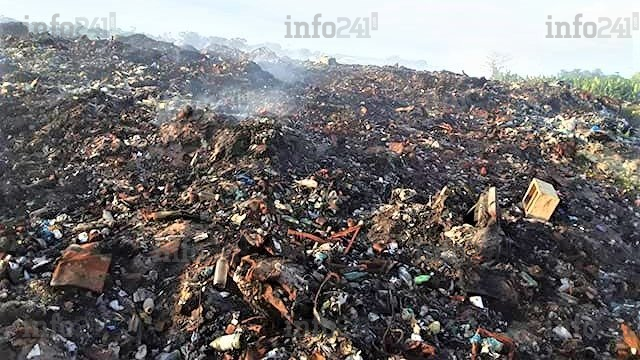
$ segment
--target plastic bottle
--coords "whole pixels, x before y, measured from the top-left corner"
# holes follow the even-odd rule
[[[229,268],[229,265],[226,259],[222,253],[216,263],[214,274],[214,278],[213,282],[215,287],[224,288],[226,285]]]

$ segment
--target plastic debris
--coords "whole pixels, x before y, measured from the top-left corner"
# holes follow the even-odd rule
[[[318,182],[312,179],[304,179],[302,180],[296,180],[295,183],[301,186],[309,188],[317,188],[318,186]]]
[[[42,354],[39,344],[35,344],[33,347],[26,356],[27,359],[31,359],[33,358],[40,357]]]
[[[478,359],[480,354],[487,354],[496,359],[501,357],[503,353],[506,354],[508,359],[511,360],[515,359],[516,353],[516,346],[512,339],[502,334],[490,332],[482,328],[478,328],[475,333],[470,339],[472,346],[471,359],[474,360]]]
[[[38,235],[45,240],[47,244],[52,244],[55,240],[59,240],[63,238],[62,230],[61,226],[57,222],[55,219],[53,220],[44,220],[41,224],[38,231]]]
[[[365,277],[368,275],[366,272],[347,272],[349,273],[344,273],[343,276],[346,280],[351,281],[356,281]]]
[[[431,334],[436,335],[440,333],[441,331],[441,323],[438,321],[434,321],[430,323],[428,327]]]
[[[559,325],[555,327],[554,326],[553,331],[554,335],[559,339],[565,341],[563,340],[568,340],[572,338],[572,334],[563,326]]]
[[[116,311],[120,311],[124,309],[124,306],[120,305],[118,300],[113,300],[109,302],[109,306],[112,310]]]
[[[218,351],[224,351],[235,350],[240,349],[241,345],[241,333],[233,333],[235,334],[221,336],[213,340],[210,344],[212,348]]]
[[[521,278],[525,281],[527,287],[538,287],[538,282],[526,272],[524,271],[522,271],[519,273]]]
[[[221,255],[216,262],[214,274],[214,281],[213,279],[214,286],[221,288],[225,288],[227,280],[229,268],[229,264],[224,255]]]
[[[421,285],[428,282],[431,278],[432,275],[426,274],[422,275],[419,275],[414,278],[414,281],[415,285]]]
[[[144,344],[143,344],[139,346],[134,356],[136,360],[141,360],[146,358],[147,354],[147,346]]]
[[[152,313],[155,307],[154,302],[155,301],[151,298],[148,298],[144,300],[143,305],[143,309],[145,313],[150,314]]]
[[[484,304],[481,296],[470,296],[469,299],[470,303],[476,307],[483,309],[484,308]]]

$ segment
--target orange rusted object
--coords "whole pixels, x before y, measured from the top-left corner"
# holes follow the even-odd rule
[[[311,240],[318,243],[323,243],[334,242],[337,240],[341,240],[345,237],[352,235],[345,250],[344,249],[344,254],[348,253],[353,245],[356,238],[361,228],[361,225],[355,225],[347,228],[330,236],[328,239],[324,239],[312,234],[296,231],[288,228],[287,234],[293,236],[306,239]]]
[[[309,233],[301,232],[290,229],[288,229],[287,234],[293,236],[306,239],[311,240],[318,243],[326,243],[331,241],[329,241],[321,238],[315,235]]]
[[[111,261],[111,256],[107,255],[99,254],[97,250],[98,243],[89,243],[84,245],[73,244],[63,251],[62,256],[55,269],[50,284],[52,286],[74,286],[91,290],[95,292],[102,292]]]
[[[350,234],[354,234],[353,235],[347,246],[344,251],[345,256],[348,253],[352,247],[361,228],[362,227],[358,225],[356,226],[352,226],[338,233],[334,234],[331,238],[335,238],[337,237],[339,238],[344,237]]]
[[[321,352],[317,351],[311,355],[310,360],[326,360],[326,358]]]
[[[400,155],[404,152],[405,148],[405,144],[401,142],[390,142],[388,146],[390,151]]]
[[[291,323],[293,323],[293,319],[290,314],[284,303],[278,296],[274,294],[273,289],[270,285],[265,285],[263,295],[262,293],[262,298],[268,302],[276,309],[280,312],[281,316],[286,319]]]
[[[629,326],[622,322],[621,328],[623,335],[623,341],[626,346],[629,353],[634,356],[640,356],[640,340],[637,335]]]
[[[426,357],[432,357],[436,356],[436,348],[431,345],[421,341],[411,341],[406,344],[407,350],[417,353],[421,356]]]

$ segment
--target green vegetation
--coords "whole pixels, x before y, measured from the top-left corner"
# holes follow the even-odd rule
[[[626,101],[636,101],[640,100],[640,73],[636,73],[633,77],[627,78],[617,75],[605,75],[599,70],[592,71],[576,70],[571,71],[563,71],[558,75],[558,79],[565,81],[571,84],[575,87],[592,93],[599,96],[606,96]]]
[[[491,79],[507,82],[521,82],[556,81],[560,80],[569,83],[574,87],[591,93],[597,96],[605,96],[624,101],[631,102],[640,103],[640,72],[630,78],[626,78],[619,75],[605,75],[598,69],[591,71],[577,69],[570,71],[563,70],[557,76],[537,77],[523,77],[510,71],[505,69],[504,66],[493,64],[489,62],[492,74]],[[629,115],[640,116],[640,104],[630,109]]]

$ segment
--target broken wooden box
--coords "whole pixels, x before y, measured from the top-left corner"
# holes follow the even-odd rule
[[[531,182],[523,199],[523,205],[526,217],[528,217],[540,219],[548,221],[554,212],[560,200],[554,188],[551,184],[535,178]]]

